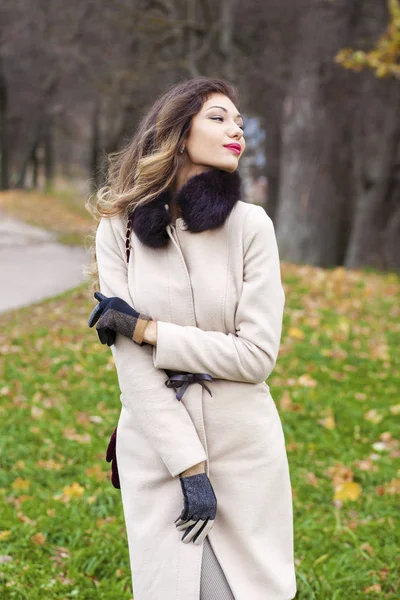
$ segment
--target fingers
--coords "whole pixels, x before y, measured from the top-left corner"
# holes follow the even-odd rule
[[[196,521],[198,520],[189,519],[188,521],[184,522],[181,521],[181,522],[176,525],[176,528],[180,531],[184,530],[193,525],[198,522]]]
[[[91,327],[97,322],[101,315],[104,307],[100,304],[98,304],[92,311],[89,317],[88,322],[88,326]]]
[[[115,342],[116,336],[116,331],[115,331],[111,329],[107,329],[108,335],[108,339],[107,344],[108,346],[112,346]]]
[[[106,344],[109,346],[113,345],[115,342],[116,336],[116,332],[109,328],[100,328],[98,329],[97,330],[98,336],[102,344]]]
[[[103,329],[97,329],[98,335],[99,338],[102,344],[108,344],[108,338],[107,329],[105,328]]]
[[[186,531],[181,540],[185,543],[190,543],[192,540],[196,545],[200,545],[210,530],[215,520],[206,519],[206,520],[199,519],[194,526]]]
[[[204,524],[203,528],[202,528],[194,539],[193,542],[197,545],[201,545],[204,541],[205,537],[206,537],[213,526],[215,521],[213,520],[215,519],[207,519]]]
[[[199,519],[192,527],[187,529],[182,538],[181,538],[184,543],[188,543],[191,542],[196,533],[201,529],[204,524],[204,521]]]
[[[209,519],[211,518],[197,520],[191,519],[185,522],[180,517],[175,521],[176,525],[176,529],[179,531],[187,530],[181,539],[184,543],[188,543],[191,541],[197,545],[201,545],[211,529],[214,525],[215,519]]]
[[[183,523],[187,521],[188,514],[185,519],[185,515],[184,517],[185,511],[182,511],[180,515],[174,522],[177,525],[181,525]]]
[[[99,304],[95,307],[94,308],[91,313],[88,320],[88,326],[91,327],[97,322],[99,318],[103,311],[104,307]],[[105,299],[107,299],[107,297],[100,292],[95,291],[97,292],[94,292],[94,297],[100,302]]]
[[[100,292],[96,292],[98,291],[94,292],[94,296],[97,300],[101,301],[107,298],[107,297]]]

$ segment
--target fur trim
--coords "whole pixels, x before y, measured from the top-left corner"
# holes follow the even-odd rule
[[[212,169],[191,177],[176,194],[176,201],[181,211],[181,216],[185,222],[189,231],[195,233],[217,228],[222,226],[232,210],[236,202],[241,199],[242,189],[242,181],[237,170],[231,173],[218,169]],[[132,229],[143,244],[153,247],[159,247],[166,246],[170,239],[166,227],[172,220],[168,210],[172,198],[169,190],[165,190],[158,196],[144,206],[139,206],[129,218]]]

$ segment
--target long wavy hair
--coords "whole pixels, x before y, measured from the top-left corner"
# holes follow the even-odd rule
[[[107,155],[108,166],[106,183],[86,201],[85,207],[98,223],[101,218],[121,214],[127,219],[136,207],[150,202],[163,191],[171,187],[185,158],[179,151],[190,132],[192,119],[201,109],[211,93],[223,93],[236,105],[238,101],[238,93],[236,88],[224,80],[216,77],[198,76],[175,85],[159,96],[139,122],[132,138],[121,150]],[[93,292],[99,289],[98,271],[95,250],[97,223],[94,227],[94,232],[87,236],[92,262],[84,271],[90,277],[89,294],[93,299]]]

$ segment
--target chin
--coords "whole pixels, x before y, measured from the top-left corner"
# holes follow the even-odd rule
[[[226,163],[222,165],[215,165],[215,168],[218,169],[228,172],[234,172],[238,167],[238,162],[237,160],[235,164],[226,164]]]
[[[215,169],[224,171],[232,173],[238,169],[239,161],[236,160],[229,163],[227,163],[227,161],[219,163],[200,162],[194,163],[200,166],[205,167],[208,169]]]

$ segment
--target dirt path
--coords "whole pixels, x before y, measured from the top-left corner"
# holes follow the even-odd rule
[[[89,262],[89,254],[83,247],[69,246],[58,243],[54,234],[40,228],[32,226],[0,212],[0,313],[37,302],[43,299],[63,292],[84,282],[86,278],[82,271],[84,266]]]

